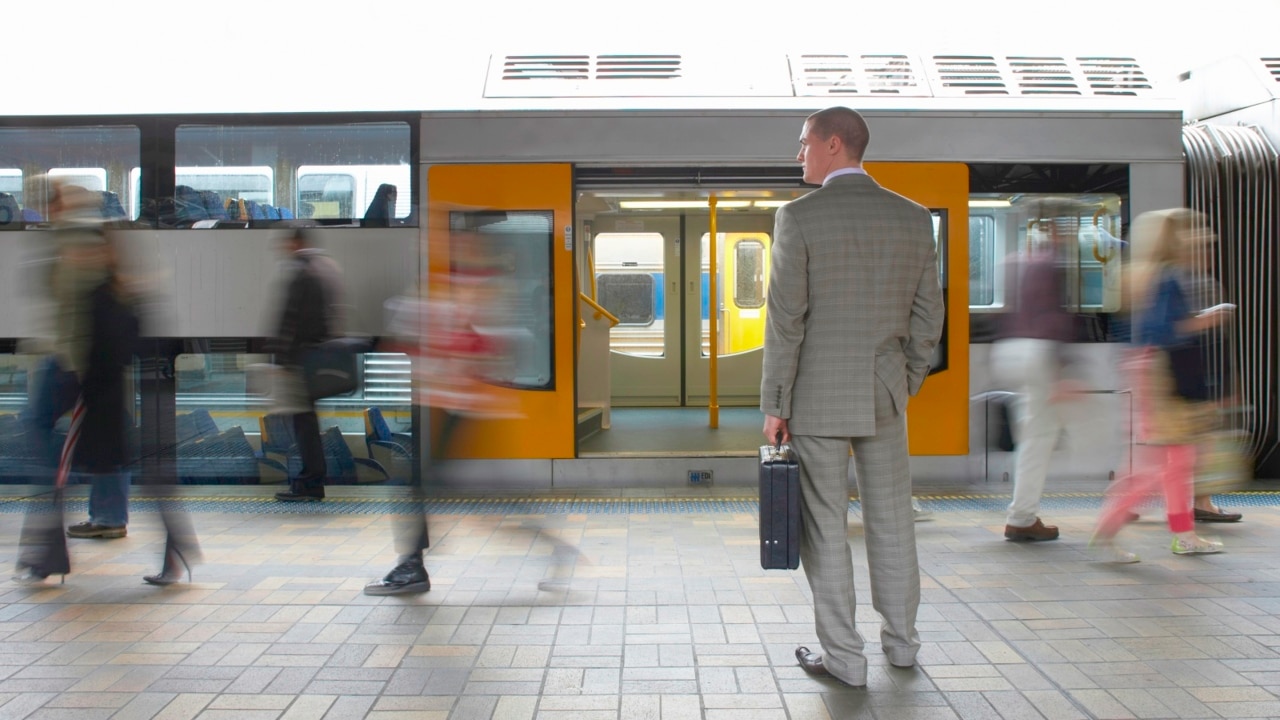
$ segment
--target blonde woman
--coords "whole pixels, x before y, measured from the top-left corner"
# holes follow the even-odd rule
[[[1230,320],[1232,309],[1221,306],[1199,313],[1192,312],[1186,283],[1197,245],[1213,238],[1202,215],[1184,208],[1145,213],[1134,222],[1130,274],[1134,321],[1132,350],[1128,354],[1123,368],[1132,381],[1136,423],[1133,472],[1117,481],[1109,491],[1092,544],[1105,550],[1114,562],[1138,562],[1138,556],[1115,547],[1112,540],[1131,515],[1131,510],[1159,487],[1163,489],[1169,526],[1174,535],[1171,550],[1176,554],[1217,553],[1223,548],[1218,542],[1196,536],[1192,507],[1193,479],[1197,440],[1213,423],[1214,411],[1195,385],[1204,383],[1203,366],[1195,367],[1197,336]]]

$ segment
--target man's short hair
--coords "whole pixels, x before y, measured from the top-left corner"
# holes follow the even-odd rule
[[[834,136],[839,138],[844,146],[849,157],[859,162],[863,159],[869,140],[869,129],[864,119],[858,112],[844,106],[834,106],[813,113],[808,119],[811,134],[822,140],[826,140]]]

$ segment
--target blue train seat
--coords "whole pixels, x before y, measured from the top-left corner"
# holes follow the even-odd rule
[[[182,444],[178,447],[178,481],[183,484],[257,484],[261,482],[260,468],[264,466],[283,472],[285,467],[277,461],[256,455],[242,428],[235,426],[225,431]]]
[[[285,207],[278,208],[280,216],[280,219],[285,220],[294,219],[294,214],[289,208]]]
[[[19,223],[23,221],[23,216],[16,199],[11,193],[0,193],[0,225],[5,225]]]
[[[381,464],[372,459],[355,457],[340,430],[337,426],[331,426],[322,435],[322,443],[325,455],[326,471],[326,484],[335,485],[365,484],[385,482],[391,477]],[[288,472],[290,478],[297,477],[301,471],[301,458],[296,454],[289,457]]]
[[[181,414],[176,417],[176,440],[180,447],[184,443],[215,435],[219,432],[216,424],[208,410],[204,408],[198,408],[189,413]]]
[[[110,191],[102,191],[101,196],[102,200],[101,205],[101,212],[104,219],[111,220],[118,220],[129,219],[124,209],[117,193]]]
[[[267,456],[273,454],[280,455],[286,462],[298,454],[291,416],[286,414],[268,414],[259,418],[262,455]]]
[[[204,207],[203,202],[198,191],[189,186],[180,185],[175,188],[175,194],[174,198],[176,219],[180,222],[192,222],[208,218],[208,214]]]
[[[397,482],[409,483],[412,475],[413,442],[411,434],[391,431],[379,407],[371,407],[364,410],[365,432],[365,440],[369,458],[376,461],[389,472],[390,477]]]
[[[199,193],[202,204],[210,219],[224,220],[228,218],[225,204],[220,194],[215,191],[204,190]]]

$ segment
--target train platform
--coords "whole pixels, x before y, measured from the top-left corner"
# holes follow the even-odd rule
[[[407,597],[365,597],[361,586],[387,571],[395,559],[389,515],[406,509],[402,488],[334,488],[322,504],[290,505],[273,502],[266,486],[181,487],[204,551],[191,582],[160,589],[142,583],[141,575],[158,570],[163,540],[153,499],[135,495],[127,538],[71,541],[72,574],[35,587],[0,582],[0,719],[305,719],[380,718],[684,720],[994,718],[1280,718],[1280,577],[1274,558],[1280,542],[1280,483],[1260,483],[1249,492],[1220,497],[1221,504],[1244,512],[1243,523],[1198,528],[1224,541],[1224,554],[1175,557],[1158,505],[1121,534],[1143,562],[1124,566],[1096,561],[1086,546],[1100,503],[1101,485],[1074,484],[1046,496],[1042,516],[1062,528],[1062,540],[1037,545],[1005,542],[1002,509],[1009,499],[979,486],[917,492],[931,518],[916,525],[924,589],[918,627],[924,644],[915,670],[892,669],[878,648],[879,618],[870,605],[858,505],[851,502],[851,531],[860,602],[858,618],[872,669],[866,690],[806,676],[792,656],[796,645],[817,646],[804,572],[763,571],[758,562],[755,498],[742,488],[506,494],[451,493],[432,499],[431,592]],[[30,499],[8,487],[0,512],[7,519],[0,560],[12,567],[21,515]],[[67,522],[84,519],[84,488],[72,488]]]

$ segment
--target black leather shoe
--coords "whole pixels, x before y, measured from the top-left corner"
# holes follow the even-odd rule
[[[430,580],[420,558],[414,558],[400,563],[381,580],[368,583],[364,588],[364,594],[372,596],[381,596],[427,592],[430,588]]]
[[[807,674],[817,677],[830,677],[852,688],[866,688],[865,684],[859,685],[854,685],[835,677],[825,666],[821,655],[813,652],[808,647],[800,646],[795,650],[795,655],[799,664]]]
[[[298,487],[292,488],[288,491],[276,493],[274,497],[278,500],[286,502],[313,502],[322,501],[325,497],[325,492],[323,486],[311,488],[304,488]]]

